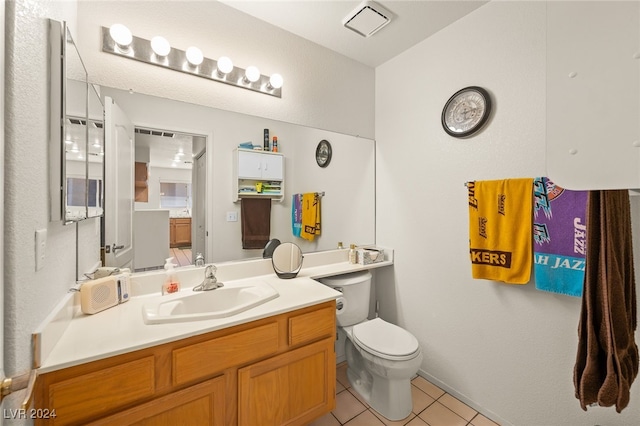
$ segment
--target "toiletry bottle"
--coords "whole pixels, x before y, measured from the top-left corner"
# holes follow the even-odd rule
[[[265,151],[269,151],[269,129],[264,129],[264,139],[263,150]]]
[[[272,147],[272,151],[274,152],[278,152],[278,141],[276,136],[273,137]]]
[[[349,254],[348,255],[350,264],[356,264],[357,262],[357,257],[356,248],[355,244],[350,244]]]
[[[339,249],[343,249],[344,247],[342,241],[339,241],[338,244],[337,248]]]
[[[178,292],[180,289],[180,283],[174,268],[175,265],[172,262],[174,258],[172,257],[166,259],[164,267],[166,276],[165,281],[162,287],[162,295]]]

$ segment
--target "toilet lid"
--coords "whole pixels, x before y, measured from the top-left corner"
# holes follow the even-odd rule
[[[384,358],[394,359],[399,357],[404,358],[409,358],[419,350],[419,345],[417,339],[409,332],[397,326],[387,322],[379,318],[361,323],[353,327],[353,336],[356,342],[363,347],[374,354]]]

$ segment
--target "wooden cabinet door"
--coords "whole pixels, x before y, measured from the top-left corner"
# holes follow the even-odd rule
[[[215,426],[224,424],[225,412],[225,383],[224,376],[216,378],[158,398],[146,403],[90,423],[90,425],[111,425],[115,426],[136,425],[145,425],[152,426],[165,425],[169,426],[178,425],[210,425]]]
[[[176,227],[175,224],[175,219],[170,217],[169,222],[170,244],[171,249],[172,248],[176,246],[175,241],[176,241],[175,232]]]
[[[135,162],[134,174],[135,190],[135,202],[148,202],[148,171],[147,164],[142,162]]]
[[[174,242],[175,246],[191,246],[191,218],[175,218]]]
[[[277,425],[304,425],[335,408],[335,358],[333,338],[328,338],[241,369],[238,373],[238,425],[243,426],[251,426],[260,424]]]

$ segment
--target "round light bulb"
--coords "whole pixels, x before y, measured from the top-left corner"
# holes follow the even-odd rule
[[[282,87],[283,85],[283,77],[279,74],[276,73],[271,76],[269,82],[269,86],[274,89],[278,89]]]
[[[196,66],[200,65],[203,61],[204,57],[202,52],[199,48],[192,46],[193,47],[189,47],[186,51],[186,55],[188,62],[194,66]]]
[[[109,33],[111,37],[116,43],[118,45],[123,48],[127,48],[132,42],[132,34],[130,30],[125,26],[121,24],[114,24],[109,28]]]
[[[250,66],[246,69],[245,76],[246,80],[247,80],[252,83],[258,81],[260,78],[260,72],[258,68],[254,66]]]
[[[168,41],[164,37],[160,36],[156,36],[151,39],[151,47],[155,54],[161,57],[165,57],[171,52],[171,47]]]
[[[217,64],[217,68],[219,73],[222,74],[226,74],[230,73],[233,69],[233,64],[230,58],[223,56],[218,59]]]

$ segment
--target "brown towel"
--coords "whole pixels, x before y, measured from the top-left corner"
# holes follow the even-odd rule
[[[575,392],[582,408],[585,412],[588,405],[596,403],[602,406],[615,406],[618,413],[629,404],[629,389],[638,372],[639,357],[634,334],[637,326],[636,295],[633,262],[629,197],[627,190],[611,191],[590,191],[587,206],[587,241],[586,266],[581,315],[578,332],[579,338],[574,377]]]
[[[241,221],[242,241],[243,249],[263,249],[266,245],[270,238],[270,221],[271,199],[267,198],[243,198],[241,201]]]

